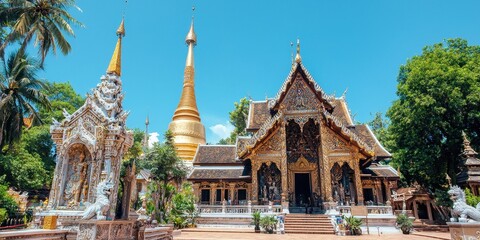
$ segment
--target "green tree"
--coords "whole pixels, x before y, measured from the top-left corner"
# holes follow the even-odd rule
[[[50,82],[45,82],[46,87],[42,89],[42,93],[47,96],[50,102],[50,106],[51,107],[47,108],[40,106],[39,111],[40,116],[44,124],[50,125],[54,118],[59,121],[64,120],[63,110],[64,108],[67,112],[72,113],[82,106],[85,102],[85,98],[77,94],[69,82],[60,83]]]
[[[371,121],[367,123],[370,128],[379,141],[386,149],[390,149],[391,142],[389,141],[388,132],[389,120],[385,118],[381,112],[376,112],[378,113],[375,113],[374,117]]]
[[[165,134],[165,142],[161,144],[157,143],[147,152],[143,161],[142,162],[142,168],[150,170],[151,173],[150,194],[154,208],[153,216],[160,222],[165,222],[167,212],[169,212],[171,208],[171,200],[175,191],[174,185],[178,186],[181,181],[186,177],[187,169],[180,158],[177,155],[173,142],[173,134],[168,130]]]
[[[64,34],[75,36],[71,25],[84,26],[78,21],[72,17],[68,11],[71,7],[80,10],[75,4],[75,0],[6,0],[0,8],[0,23],[2,27],[11,26],[10,30],[4,39],[2,45],[0,45],[0,55],[2,55],[7,45],[15,41],[20,41],[20,52],[24,52],[28,44],[34,39],[35,43],[39,47],[38,51],[41,58],[40,66],[43,68],[43,63],[48,52],[56,53],[58,47],[64,55],[70,53],[71,47]]]
[[[175,193],[172,199],[172,207],[170,212],[168,216],[169,220],[173,223],[175,228],[179,229],[187,227],[189,225],[194,224],[195,219],[198,215],[196,211],[195,204],[196,200],[191,183],[183,182],[181,190]]]
[[[234,110],[229,113],[230,121],[230,123],[234,126],[234,130],[231,132],[230,137],[223,139],[222,139],[217,143],[220,144],[224,145],[231,144],[235,144],[237,136],[243,136],[247,135],[246,128],[248,114],[250,101],[245,97],[241,99],[240,100],[240,101],[234,103]]]
[[[394,101],[387,114],[391,121],[389,133],[393,143],[392,149],[395,163],[399,166],[403,177],[409,183],[416,182],[431,190],[446,188],[446,172],[456,183],[456,175],[461,158],[459,156],[463,148],[462,143],[462,131],[465,131],[471,140],[473,146],[478,146],[480,138],[480,47],[468,45],[467,41],[460,39],[451,39],[431,46],[425,47],[421,55],[408,60],[406,64],[400,67],[397,91],[398,99]]]
[[[0,176],[0,216],[1,214],[0,219],[2,217],[6,217],[4,213],[5,211],[7,216],[8,215],[12,216],[16,213],[18,206],[14,199],[8,194],[8,186],[5,181],[5,176]]]
[[[20,144],[4,155],[0,155],[0,172],[5,173],[6,179],[5,179],[9,184],[17,190],[23,190],[21,191],[30,190],[41,189],[45,187],[49,184],[48,179],[49,178],[48,173],[40,156],[36,153],[30,153],[26,151],[25,147]]]
[[[21,53],[12,53],[5,64],[5,61],[0,73],[0,151],[6,145],[12,146],[13,142],[19,141],[22,131],[24,117],[27,115],[33,116],[34,120],[40,120],[37,110],[40,106],[48,110],[50,109],[50,104],[46,95],[41,90],[46,87],[43,82],[37,78],[36,73],[40,69],[38,63],[33,59]]]

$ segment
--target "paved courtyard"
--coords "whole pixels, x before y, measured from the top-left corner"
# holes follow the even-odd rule
[[[224,240],[268,240],[272,239],[273,240],[277,239],[282,240],[306,240],[304,239],[312,240],[316,239],[329,240],[333,239],[346,240],[350,239],[365,240],[375,240],[379,239],[398,240],[403,240],[416,239],[420,240],[425,239],[425,240],[432,239],[450,239],[449,233],[423,232],[411,234],[410,235],[396,234],[371,235],[351,236],[320,235],[310,234],[286,234],[282,235],[258,233],[242,233],[212,232],[183,232],[179,235],[174,237],[174,240],[205,240],[209,239]]]

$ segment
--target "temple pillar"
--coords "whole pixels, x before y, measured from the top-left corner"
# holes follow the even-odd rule
[[[431,204],[430,201],[425,201],[426,206],[427,204],[427,209],[428,217],[430,221],[433,221],[433,217],[431,208]]]
[[[414,215],[415,219],[419,219],[418,212],[418,208],[416,200],[414,200],[413,203],[413,207]]]
[[[234,183],[229,183],[229,188],[230,202],[233,206],[233,202],[234,203],[236,199],[234,199],[235,193],[235,188],[236,184]]]
[[[381,204],[385,203],[383,197],[382,186],[382,182],[380,180],[376,180],[375,182],[376,192],[377,199],[377,203],[383,203]]]
[[[385,194],[387,199],[384,201],[387,201],[385,202],[390,201],[391,195],[391,190],[390,186],[389,181],[382,180],[383,185],[384,183],[386,193]]]
[[[247,196],[246,196],[248,201],[251,201],[252,199],[252,192],[251,194],[252,190],[252,185],[253,184],[249,183],[247,185]]]
[[[217,184],[215,183],[211,183],[210,186],[211,191],[210,200],[210,205],[215,205],[216,196]]]
[[[363,189],[362,186],[360,174],[360,168],[358,163],[359,159],[355,158],[357,159],[354,159],[354,171],[355,179],[356,193],[358,205],[364,205]]]
[[[193,186],[193,190],[195,198],[196,196],[195,202],[197,203],[201,201],[201,197],[200,184],[198,183],[194,183]]]
[[[252,195],[252,199],[251,199],[253,204],[258,204],[258,179],[257,175],[259,166],[258,165],[256,162],[256,159],[251,159],[252,163],[252,182],[251,187],[252,185],[251,191]]]

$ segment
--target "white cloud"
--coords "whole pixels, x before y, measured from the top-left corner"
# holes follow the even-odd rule
[[[151,132],[153,133],[149,133],[148,143],[148,147],[150,148],[152,147],[154,143],[158,143],[159,141],[158,136],[159,136],[158,132]]]
[[[234,130],[234,126],[228,122],[225,123],[227,124],[217,124],[208,128],[212,131],[216,138],[211,140],[213,140],[216,141],[211,143],[215,143],[219,141],[218,140],[229,137],[231,132]]]

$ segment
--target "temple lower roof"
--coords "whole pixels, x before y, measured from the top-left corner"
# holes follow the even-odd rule
[[[269,99],[264,101],[253,101],[250,103],[246,129],[248,130],[246,131],[254,131],[259,129],[264,122],[268,120],[271,116],[270,111],[268,104]]]
[[[200,145],[197,150],[193,162],[194,165],[212,164],[219,165],[230,165],[232,164],[237,165],[241,163],[240,161],[236,160],[236,145]]]
[[[251,176],[243,176],[244,170],[243,166],[239,166],[237,167],[195,167],[192,172],[187,179],[191,181],[194,180],[249,180]]]

